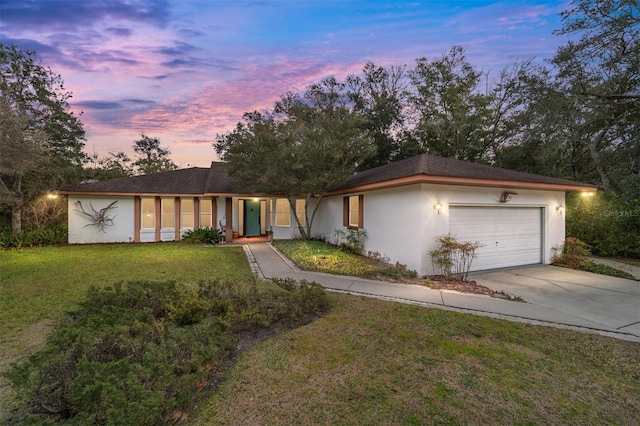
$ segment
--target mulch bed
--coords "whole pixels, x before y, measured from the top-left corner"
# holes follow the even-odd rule
[[[437,290],[450,290],[465,293],[469,293],[489,296],[506,300],[524,302],[524,300],[518,296],[513,295],[500,290],[494,290],[484,286],[480,285],[475,281],[459,280],[448,280],[441,276],[430,276],[425,278],[418,278],[402,280],[405,283],[425,286]]]

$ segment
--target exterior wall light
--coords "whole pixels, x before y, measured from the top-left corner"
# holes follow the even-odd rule
[[[566,210],[565,209],[564,205],[560,204],[562,205],[557,206],[556,209],[558,212],[562,213]]]
[[[437,212],[439,215],[441,208],[442,210],[443,205],[439,200],[434,206],[434,208]]]
[[[582,193],[581,191],[581,196],[584,197],[591,197],[596,193],[588,191],[583,191]]]

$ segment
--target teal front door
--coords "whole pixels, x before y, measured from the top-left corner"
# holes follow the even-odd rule
[[[260,235],[260,202],[252,200],[245,200],[245,228],[247,236],[256,236]]]

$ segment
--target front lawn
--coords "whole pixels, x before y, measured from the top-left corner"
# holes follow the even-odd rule
[[[252,275],[245,255],[241,247],[225,247],[215,248],[174,243],[156,244],[134,244],[93,245],[33,248],[18,250],[0,250],[0,345],[5,353],[11,353],[21,345],[37,338],[43,325],[59,318],[84,296],[89,287],[110,285],[120,281],[146,280],[191,282],[196,283],[202,280],[247,281]]]
[[[211,394],[242,346],[249,347],[264,336],[308,322],[329,308],[326,292],[317,284],[299,284],[287,279],[272,283],[257,282],[252,275],[242,247],[208,247],[179,244],[143,245],[77,246],[2,252],[3,273],[0,290],[10,296],[2,299],[3,351],[0,355],[0,372],[7,372],[14,391],[9,393],[8,381],[0,376],[0,422],[34,424],[55,420],[71,424],[166,424],[186,416],[196,401]],[[8,364],[21,358],[21,362],[10,369]]]
[[[578,424],[585,425],[616,424],[637,424],[640,414],[640,344],[600,336],[366,298],[332,293],[333,308],[330,313],[305,326],[263,342],[244,355],[218,393],[194,415],[190,424],[201,425],[272,424],[310,424],[352,425],[363,424],[407,425],[447,424]]]
[[[265,341],[245,352],[213,397],[207,397],[190,411],[179,414],[185,424],[407,424],[637,424],[640,412],[640,343],[552,328],[519,323],[341,294],[330,294],[331,312],[314,322]],[[213,280],[244,282],[252,276],[241,247],[204,247],[169,243],[165,244],[53,247],[0,252],[0,331],[1,343],[0,371],[8,367],[7,361],[35,351],[52,322],[77,305],[90,285],[106,286],[122,280],[175,280],[185,283]],[[322,248],[309,241],[310,253],[322,253]],[[210,389],[209,384],[197,382],[196,386]],[[272,286],[258,281],[257,286]]]

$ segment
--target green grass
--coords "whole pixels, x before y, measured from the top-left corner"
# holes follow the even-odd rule
[[[189,418],[194,425],[276,424],[391,424],[398,425],[453,424],[636,424],[640,414],[640,344],[599,336],[359,297],[332,294],[332,312],[310,324],[264,342],[244,355],[218,393]]]
[[[277,240],[272,243],[302,270],[322,272],[333,274],[353,276],[371,279],[383,279],[390,280],[406,277],[415,277],[415,272],[406,270],[402,265],[390,265],[373,259],[347,252],[321,241],[289,240]]]
[[[640,344],[605,337],[347,295],[331,294],[332,311],[312,323],[263,342],[244,354],[214,397],[202,401],[188,416],[187,424],[402,424],[637,424],[640,413]],[[15,346],[21,354],[30,353],[29,340],[48,319],[56,319],[80,300],[89,286],[137,279],[195,281],[203,279],[246,280],[251,274],[242,248],[213,248],[168,244],[52,247],[0,253],[0,333],[4,358]],[[323,247],[308,243],[309,253],[322,253]]]
[[[183,282],[197,282],[201,280],[248,280],[252,275],[242,248],[222,247],[216,248],[173,243],[158,244],[112,245],[92,245],[33,248],[0,252],[0,345],[4,346],[28,337],[30,327],[45,321],[57,319],[83,297],[90,286],[102,286],[121,281],[146,280],[177,280]]]

